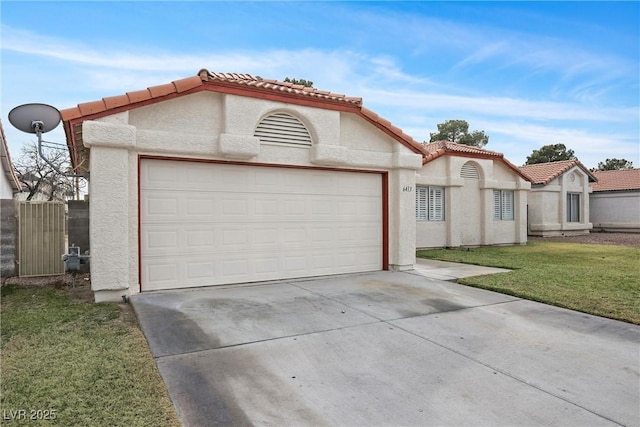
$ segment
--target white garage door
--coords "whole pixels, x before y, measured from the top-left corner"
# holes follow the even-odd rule
[[[191,162],[149,159],[142,159],[140,167],[140,238],[141,285],[143,291],[272,280],[332,274],[382,270],[383,255],[382,179],[380,174]]]

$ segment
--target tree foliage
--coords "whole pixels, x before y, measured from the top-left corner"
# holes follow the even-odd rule
[[[430,142],[440,141],[444,140],[456,143],[482,148],[488,143],[489,137],[482,131],[476,131],[469,132],[469,125],[467,121],[463,120],[448,120],[443,123],[437,124],[438,132],[430,133]]]
[[[39,156],[37,143],[33,142],[22,147],[21,154],[14,164],[19,180],[23,186],[29,193],[26,200],[32,200],[38,193],[44,194],[48,201],[52,201],[58,199],[65,199],[74,195],[74,187],[71,179],[57,172]],[[68,154],[66,150],[60,149],[47,149],[43,148],[43,153],[51,163],[53,163],[61,171],[69,170]]]
[[[546,145],[537,150],[533,150],[532,154],[527,157],[525,164],[527,165],[552,162],[566,160],[572,160],[576,159],[574,151],[575,150],[569,149],[563,144],[553,144],[549,145]]]
[[[287,82],[298,85],[302,85],[306,87],[313,87],[313,81],[309,81],[305,79],[300,79],[285,77],[284,82]]]
[[[625,159],[620,159],[614,158],[610,159],[608,158],[603,162],[599,162],[597,168],[594,168],[590,171],[605,171],[614,170],[629,169],[633,168],[633,163]]]

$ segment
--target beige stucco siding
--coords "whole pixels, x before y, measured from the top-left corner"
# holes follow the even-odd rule
[[[640,232],[640,191],[613,191],[609,192],[593,192],[590,196],[590,219],[595,230],[629,232]]]
[[[527,193],[531,185],[511,169],[494,159],[481,159],[444,155],[428,163],[417,173],[416,186],[436,186],[445,188],[445,221],[416,220],[416,246],[420,248],[474,246],[501,244],[518,244],[526,242],[526,213]],[[514,194],[514,220],[496,221],[493,217],[493,190],[512,190]],[[476,167],[478,174],[478,179],[461,178],[461,168],[467,163]]]
[[[589,195],[591,191],[588,184],[588,176],[578,167],[573,167],[545,185],[537,185],[533,187],[529,196],[528,208],[529,212],[528,231],[529,235],[546,236],[571,235],[588,234],[592,226],[589,211],[590,199]],[[567,221],[567,193],[576,193],[580,195],[580,219],[577,223]]]
[[[101,260],[92,265],[92,286],[97,301],[119,300],[121,296],[139,292],[138,189],[138,162],[141,155],[311,167],[381,171],[388,175],[388,262],[391,269],[411,269],[415,260],[416,226],[414,212],[415,171],[421,167],[423,158],[359,117],[349,113],[210,92],[200,92],[82,123],[84,144],[91,149],[91,168],[90,195],[92,203],[91,219],[92,258]],[[253,136],[255,127],[265,116],[275,112],[285,112],[298,118],[309,131],[313,143],[311,147],[280,146],[261,142]]]

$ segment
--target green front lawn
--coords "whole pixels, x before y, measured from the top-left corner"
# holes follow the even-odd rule
[[[117,304],[94,304],[75,300],[64,290],[51,287],[23,287],[10,285],[1,288],[0,352],[2,425],[114,426],[180,426],[179,422],[143,335],[138,327],[130,307],[121,307]]]
[[[556,242],[530,242],[525,246],[484,247],[473,249],[443,249],[418,251],[417,257],[511,269],[513,272],[459,279],[459,283],[495,291],[596,315],[620,320],[640,325],[640,248]]]

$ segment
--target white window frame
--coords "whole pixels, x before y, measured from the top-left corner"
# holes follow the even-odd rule
[[[566,202],[566,221],[569,223],[581,223],[581,193],[567,193]]]
[[[513,221],[515,218],[514,191],[512,190],[493,190],[494,200],[494,220],[499,221]]]
[[[416,186],[416,220],[427,221],[445,221],[445,200],[444,195],[445,191],[444,187],[424,186]]]

